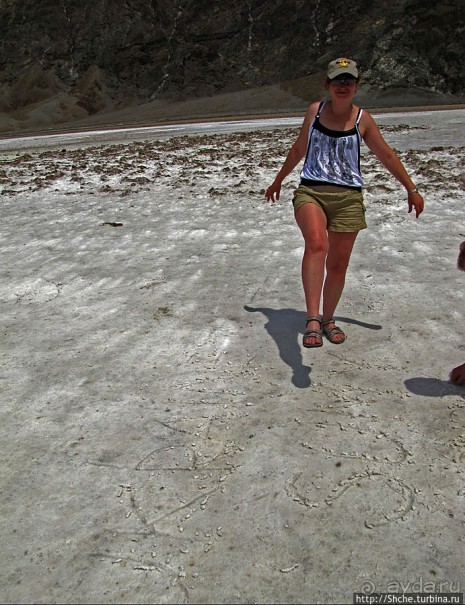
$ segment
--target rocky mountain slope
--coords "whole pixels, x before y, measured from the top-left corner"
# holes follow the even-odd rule
[[[215,114],[215,100],[235,98],[236,111],[289,111],[301,107],[320,90],[327,62],[337,56],[349,55],[359,62],[362,71],[365,99],[375,104],[411,104],[415,98],[425,103],[448,103],[465,100],[465,69],[463,61],[465,22],[462,0],[324,0],[95,0],[0,0],[0,73],[0,130],[4,132],[85,123],[89,116],[108,116],[132,106],[153,107],[152,120],[169,115],[169,107],[188,116],[190,104],[194,99],[203,99],[196,111]],[[246,100],[262,96],[261,108],[249,107]]]

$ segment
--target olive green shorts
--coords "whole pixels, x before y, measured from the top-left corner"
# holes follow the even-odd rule
[[[327,230],[338,232],[355,232],[367,228],[365,217],[365,207],[362,192],[350,188],[328,185],[314,185],[310,187],[301,184],[294,192],[293,200],[294,212],[296,213],[303,204],[310,203],[316,204],[321,207],[327,218]]]

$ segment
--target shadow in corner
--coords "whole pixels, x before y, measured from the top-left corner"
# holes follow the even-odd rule
[[[292,384],[298,388],[308,388],[311,384],[310,374],[311,368],[303,364],[302,352],[298,340],[298,334],[303,335],[307,313],[288,308],[277,309],[258,307],[252,307],[245,304],[244,309],[248,312],[260,312],[269,320],[264,327],[277,345],[281,359],[292,369]],[[379,330],[382,326],[362,322],[352,319],[341,317],[334,317],[337,320],[359,325],[371,329]]]
[[[432,397],[442,397],[448,395],[458,395],[465,399],[465,393],[463,387],[456,386],[450,382],[434,378],[420,377],[416,377],[414,378],[406,379],[404,383],[407,389],[411,392],[418,395]]]

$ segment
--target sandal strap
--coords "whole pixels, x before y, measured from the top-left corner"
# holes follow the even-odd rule
[[[322,325],[322,321],[321,316],[308,316],[306,320],[306,327],[311,321],[315,321],[319,322],[320,326]]]
[[[325,330],[324,329],[325,334],[329,337],[330,337],[335,334],[343,334],[345,337],[343,330],[336,326],[333,326],[335,327]]]
[[[332,318],[322,322],[322,331],[330,341],[335,344],[342,344],[345,340],[346,336],[343,330],[336,325],[330,328],[326,327],[331,324],[335,324],[334,318]],[[339,335],[343,335],[343,340],[335,340],[334,337]]]
[[[331,318],[325,321],[322,321],[322,325],[323,327],[327,325],[332,323],[336,323],[334,319],[335,318]]]
[[[314,337],[317,338],[321,339],[322,333],[320,330],[307,330],[304,334],[304,338]]]
[[[303,345],[306,347],[321,347],[323,344],[323,336],[321,330],[309,330],[304,333],[303,338]],[[312,337],[315,341],[314,344],[307,344],[308,339],[312,339]]]
[[[326,335],[330,336],[334,334],[343,334],[345,335],[342,329],[335,325],[331,328],[327,329],[326,328],[329,324],[336,323],[334,319],[335,318],[332,318],[325,321],[321,323],[323,331]]]

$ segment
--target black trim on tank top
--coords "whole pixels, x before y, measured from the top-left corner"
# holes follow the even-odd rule
[[[308,187],[317,186],[329,186],[340,187],[346,189],[351,189],[360,192],[362,191],[362,188],[358,186],[353,186],[345,184],[341,184],[332,182],[328,182],[315,180],[303,178],[300,179],[300,184]]]
[[[339,138],[349,136],[358,135],[357,129],[355,126],[348,130],[342,131],[336,130],[332,130],[326,127],[320,122],[319,118],[316,118],[314,123],[313,128],[328,136],[335,138]]]

